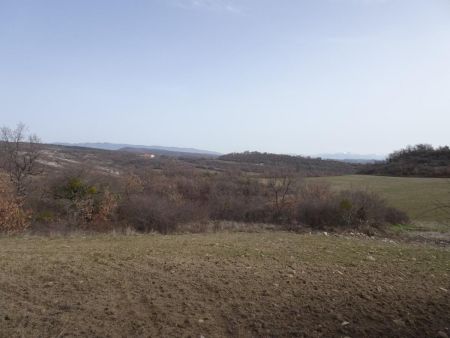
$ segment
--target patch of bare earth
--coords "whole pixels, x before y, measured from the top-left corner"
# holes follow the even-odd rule
[[[107,236],[55,238],[0,238],[0,337],[157,337],[220,337],[229,336],[254,337],[429,337],[450,335],[450,253],[448,249],[416,244],[404,244],[344,237],[267,232],[263,233],[223,233],[202,235],[148,236]]]

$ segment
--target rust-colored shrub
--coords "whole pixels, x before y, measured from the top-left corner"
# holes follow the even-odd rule
[[[105,188],[101,195],[98,199],[98,204],[94,214],[94,219],[97,221],[109,221],[113,220],[113,218],[117,210],[118,204],[118,197],[114,194],[107,188]]]
[[[29,215],[24,209],[22,200],[15,196],[12,188],[8,182],[3,178],[5,177],[0,177],[0,233],[19,233],[25,231],[30,225],[29,219]]]

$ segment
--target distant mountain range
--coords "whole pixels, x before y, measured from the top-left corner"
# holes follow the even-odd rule
[[[147,153],[150,152],[154,152],[155,154],[180,156],[185,155],[196,155],[198,156],[205,155],[209,157],[217,157],[223,154],[217,152],[192,148],[169,147],[159,146],[131,145],[129,144],[102,143],[52,143],[56,145],[68,146],[81,147],[106,150],[119,150],[133,152],[143,152]]]

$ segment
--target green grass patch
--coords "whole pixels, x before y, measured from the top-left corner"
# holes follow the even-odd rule
[[[439,201],[448,204],[450,203],[450,179],[432,178],[389,177],[362,175],[348,175],[346,176],[340,176],[313,178],[308,178],[307,181],[315,182],[320,181],[329,183],[332,188],[340,190],[349,189],[358,189],[374,191],[387,200],[390,205],[406,212],[414,221],[423,221],[444,223],[448,224],[447,217],[441,210],[436,209],[436,202]]]

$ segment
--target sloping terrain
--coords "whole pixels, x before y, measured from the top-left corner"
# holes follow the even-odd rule
[[[43,144],[41,148],[40,156],[38,162],[43,166],[45,171],[53,172],[57,172],[65,169],[97,171],[106,174],[110,174],[117,176],[137,168],[158,168],[162,161],[167,160],[166,157],[156,156],[154,159],[139,153],[134,153],[117,150],[109,150],[70,146]]]
[[[133,145],[129,144],[121,144],[109,143],[103,142],[105,143],[77,143],[73,144],[69,143],[54,143],[58,145],[76,147],[81,147],[94,149],[109,150],[117,150],[128,149],[132,152],[134,150],[138,152],[147,151],[153,151],[160,154],[164,154],[170,156],[179,156],[176,154],[188,154],[200,156],[205,155],[205,156],[216,157],[221,155],[220,153],[213,151],[190,148],[173,147],[157,146]]]
[[[357,164],[351,164],[338,161],[307,158],[296,156],[270,154],[250,153],[250,159],[245,153],[239,154],[231,154],[218,157],[212,154],[182,152],[142,148],[126,148],[114,150],[98,149],[84,147],[43,144],[39,162],[44,165],[47,169],[56,170],[71,168],[87,168],[91,170],[97,170],[103,173],[117,175],[136,169],[159,169],[168,163],[172,166],[186,167],[211,172],[236,171],[253,175],[263,175],[268,171],[288,170],[304,176],[322,176],[351,174],[356,172]]]
[[[283,167],[299,174],[307,176],[321,176],[338,175],[351,174],[355,173],[359,165],[347,163],[341,161],[331,160],[325,160],[318,158],[312,158],[308,157],[256,152],[244,152],[242,153],[233,153],[225,155],[219,157],[219,160],[226,161],[248,164],[252,164],[267,168],[274,167],[278,168]]]
[[[227,336],[266,337],[430,337],[450,335],[450,253],[448,249],[421,245],[401,244],[390,241],[319,235],[299,235],[288,233],[220,233],[205,235],[82,236],[51,238],[30,237],[16,238],[0,238],[0,337],[150,337],[222,337]]]
[[[164,148],[154,148],[148,147],[144,148],[132,147],[125,147],[118,150],[124,152],[129,152],[139,154],[146,154],[159,155],[171,157],[184,158],[215,158],[219,156],[219,155],[212,153],[190,152],[184,151],[168,150]]]

